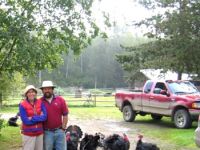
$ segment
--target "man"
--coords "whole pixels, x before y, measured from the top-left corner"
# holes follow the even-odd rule
[[[67,125],[68,119],[68,108],[63,98],[59,96],[55,96],[54,94],[54,90],[55,86],[53,85],[52,81],[43,81],[42,86],[39,88],[42,90],[43,96],[41,99],[43,102],[46,108],[47,112],[47,119],[44,123],[44,150],[53,150],[54,147],[57,150],[66,150],[66,139],[65,130]]]

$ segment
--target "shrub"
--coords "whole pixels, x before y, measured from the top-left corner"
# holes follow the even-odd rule
[[[5,120],[1,118],[0,117],[0,133],[1,135],[1,131],[4,126],[5,128],[5,123],[4,125]],[[0,116],[1,117],[1,113]]]

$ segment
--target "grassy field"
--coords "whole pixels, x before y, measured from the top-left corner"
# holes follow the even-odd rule
[[[158,138],[162,141],[163,141],[177,145],[177,147],[185,147],[191,150],[196,149],[196,147],[194,143],[194,131],[197,125],[196,123],[193,123],[193,127],[190,129],[176,129],[173,125],[169,118],[164,117],[161,122],[157,123],[153,122],[149,115],[144,117],[140,116],[137,116],[136,121],[135,123],[131,123],[131,125],[135,125],[140,129],[141,133],[150,138]],[[109,119],[120,120],[122,121],[122,115],[120,111],[116,108],[114,107],[70,107],[70,115],[75,116],[82,119],[87,118]],[[3,127],[0,137],[0,150],[2,150],[17,149],[21,144],[21,137],[20,133],[19,128],[13,127],[5,127],[4,129]],[[17,113],[18,109],[17,107],[6,107],[1,109],[0,110],[0,114],[5,113],[13,113],[13,114]]]
[[[12,127],[6,126],[8,127],[3,128],[1,133],[0,136],[0,150],[19,150],[21,146],[21,136],[20,131],[18,127]]]

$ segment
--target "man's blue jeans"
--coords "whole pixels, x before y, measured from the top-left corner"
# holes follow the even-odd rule
[[[66,140],[66,136],[64,131],[62,129],[58,129],[54,131],[49,131],[45,130],[44,133],[44,150],[53,150],[53,147],[56,150],[67,150]]]

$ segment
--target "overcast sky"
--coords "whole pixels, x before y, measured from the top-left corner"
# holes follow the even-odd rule
[[[141,6],[132,0],[103,0],[99,1],[97,0],[95,4],[94,3],[94,7],[93,11],[95,15],[98,19],[97,20],[98,22],[102,22],[101,17],[101,11],[104,11],[109,13],[111,22],[115,21],[116,22],[118,27],[124,29],[122,28],[126,28],[126,30],[130,30],[134,32],[139,32],[131,29],[130,25],[133,24],[133,21],[138,21],[150,16],[152,13]],[[139,28],[138,30],[140,30]]]

